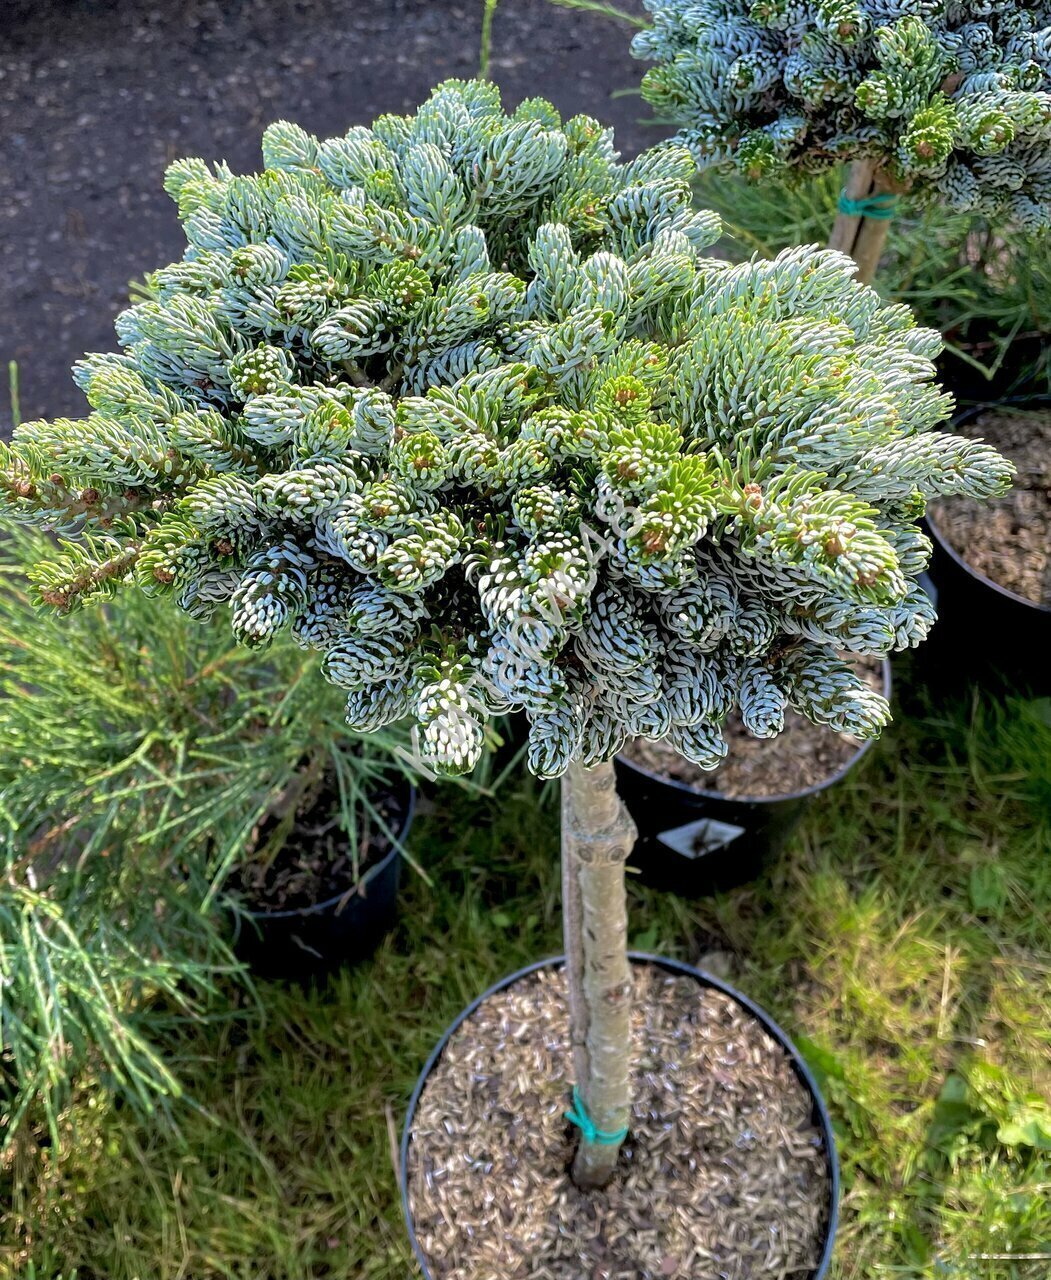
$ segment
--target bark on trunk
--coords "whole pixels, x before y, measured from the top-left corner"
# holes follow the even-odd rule
[[[622,1140],[602,1141],[628,1128],[631,1104],[630,1076],[631,1062],[630,1025],[632,980],[627,953],[627,921],[624,866],[636,839],[636,828],[617,795],[613,764],[607,762],[590,769],[572,764],[563,780],[562,816],[563,908],[573,1067],[578,1093],[597,1134],[582,1133],[571,1174],[581,1188],[602,1187],[613,1174]]]
[[[889,228],[889,219],[876,219],[837,212],[827,248],[840,250],[853,258],[857,264],[857,280],[870,284],[875,276]],[[851,200],[862,200],[871,196],[891,192],[893,188],[873,159],[857,160],[851,164],[844,190],[845,196]]]

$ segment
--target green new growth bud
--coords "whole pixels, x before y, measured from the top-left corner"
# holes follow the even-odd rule
[[[1010,145],[1015,135],[1015,123],[1004,107],[1002,94],[976,95],[959,108],[956,119],[956,143],[980,156],[992,155],[1002,151]]]
[[[539,485],[519,489],[512,495],[511,508],[514,522],[523,533],[530,537],[555,531],[571,521],[575,523],[579,519],[580,506],[578,500],[572,495],[546,485]]]
[[[289,277],[274,293],[273,300],[275,311],[290,330],[298,332],[301,328],[307,330],[321,323],[329,314],[337,309],[346,296],[346,291],[325,271],[313,267],[304,271],[288,273]]]
[[[851,46],[867,34],[870,28],[870,20],[865,5],[857,0],[817,0],[815,7],[816,28],[832,43],[841,46]]]
[[[936,99],[932,104],[917,111],[902,135],[898,145],[897,158],[900,171],[908,178],[918,175],[938,174],[944,171],[945,164],[952,151],[957,131],[957,114],[952,104],[943,99]]]
[[[406,434],[395,440],[389,451],[389,466],[392,474],[414,487],[423,491],[435,490],[447,483],[450,473],[448,451],[434,432],[424,430],[413,434]]]
[[[452,661],[424,669],[417,674],[419,685],[415,703],[415,715],[420,727],[424,761],[440,773],[452,776],[469,772],[479,760],[484,742],[484,731],[474,703],[470,697],[470,676],[465,663]]]
[[[261,346],[249,352],[243,353],[231,361],[229,369],[231,389],[234,394],[245,401],[252,395],[261,395],[278,390],[293,380],[295,373],[294,360],[280,348],[269,346]]]
[[[758,181],[776,171],[779,166],[777,149],[772,138],[762,131],[754,130],[742,136],[738,145],[736,155],[736,163],[738,168],[745,176],[754,181]]]
[[[289,265],[288,258],[274,246],[266,244],[249,244],[234,250],[229,257],[229,271],[231,278],[247,286],[279,285],[287,273]],[[216,286],[221,285],[225,273],[216,280]]]
[[[461,546],[464,536],[464,526],[454,511],[445,511],[437,515],[409,522],[409,532],[391,542],[377,557],[376,573],[382,583],[398,591],[417,592],[439,581],[453,564],[461,558]]]

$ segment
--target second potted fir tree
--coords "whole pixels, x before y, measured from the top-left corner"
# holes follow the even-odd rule
[[[899,207],[933,207],[982,218],[992,231],[991,261],[1003,270],[998,227],[1045,235],[1051,225],[1051,6],[1020,0],[991,4],[884,4],[869,0],[735,0],[714,6],[687,0],[646,0],[653,19],[633,40],[633,53],[655,64],[643,77],[641,92],[705,168],[737,171],[754,181],[777,175],[796,181],[846,162],[849,166],[828,245],[853,255],[862,281],[874,279],[891,221]],[[932,574],[944,618],[930,656],[930,671],[950,687],[997,670],[1041,688],[1047,687],[1045,651],[1051,640],[1051,596],[1047,566],[1048,503],[1041,462],[1046,452],[1047,416],[1010,407],[967,420],[966,433],[988,438],[1017,462],[1023,483],[988,517],[970,502],[950,501],[935,512],[931,530],[939,547]]]

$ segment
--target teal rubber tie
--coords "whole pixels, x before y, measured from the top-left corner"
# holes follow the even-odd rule
[[[624,1140],[628,1132],[627,1128],[614,1132],[606,1132],[597,1128],[579,1094],[578,1089],[574,1086],[572,1093],[573,1103],[572,1109],[565,1113],[565,1118],[580,1129],[583,1139],[587,1142],[600,1145],[617,1145]]]
[[[876,220],[888,220],[894,217],[897,211],[899,197],[892,193],[881,193],[856,200],[849,198],[844,191],[839,195],[838,210],[848,216],[865,217]]]

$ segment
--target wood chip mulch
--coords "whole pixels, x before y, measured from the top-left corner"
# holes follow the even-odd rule
[[[416,1234],[434,1280],[798,1280],[811,1276],[824,1243],[828,1213],[828,1171],[821,1133],[812,1120],[812,1103],[783,1050],[741,1006],[720,992],[649,965],[636,965],[633,1023],[635,1097],[631,1130],[614,1181],[601,1192],[581,1193],[568,1176],[575,1132],[564,1119],[570,1088],[565,983],[561,969],[540,970],[487,1000],[453,1037],[430,1076],[415,1115],[408,1164],[408,1187]]]

